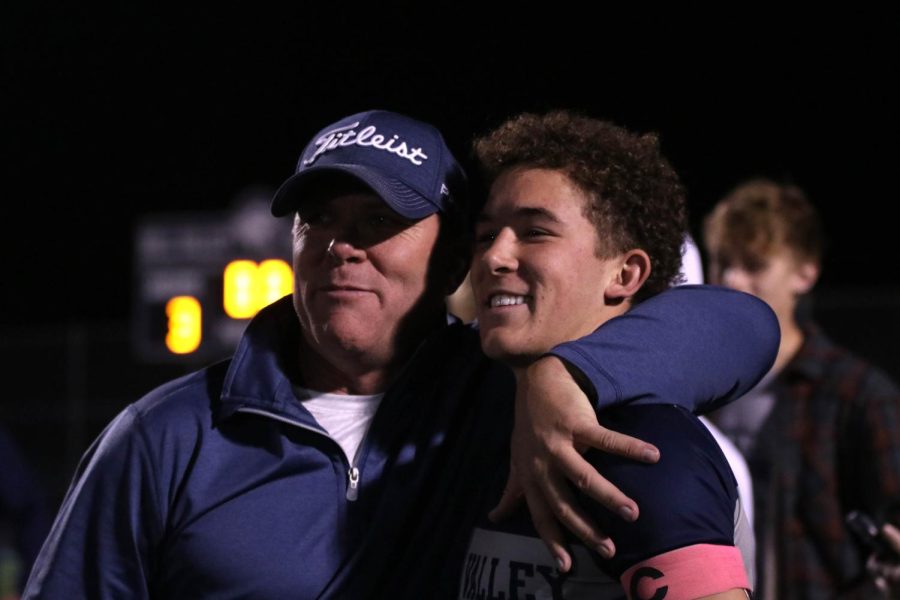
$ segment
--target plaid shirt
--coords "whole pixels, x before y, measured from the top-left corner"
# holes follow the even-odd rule
[[[767,552],[776,573],[762,573],[757,590],[775,590],[774,598],[764,600],[879,596],[865,575],[866,550],[859,545],[845,525],[844,516],[852,509],[864,510],[877,518],[900,523],[900,390],[885,374],[833,344],[815,325],[804,326],[805,342],[798,354],[772,382],[768,390],[775,396],[774,406],[759,431],[754,447],[747,458],[754,479],[758,567],[765,569]]]

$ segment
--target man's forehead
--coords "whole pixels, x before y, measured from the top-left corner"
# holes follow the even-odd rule
[[[338,196],[352,194],[369,194],[377,196],[376,192],[364,182],[354,177],[337,173],[323,173],[308,183],[297,198],[298,203],[310,201],[319,201]]]
[[[413,223],[421,219],[410,219],[398,213],[379,196],[371,191],[361,191],[359,192],[321,194],[304,201],[298,205],[296,212],[301,215],[311,210],[320,210],[325,209],[349,216],[355,215],[376,213],[390,216],[398,220]]]
[[[314,205],[341,204],[367,206],[381,206],[390,209],[383,199],[374,192],[370,190],[346,191],[335,190],[335,191],[311,194],[304,198],[299,204],[301,208],[305,205]]]
[[[351,177],[328,177],[304,190],[302,198],[298,198],[297,211],[302,212],[305,207],[312,206],[341,205],[347,207],[363,208],[369,210],[384,210],[401,217],[379,194],[363,182]]]

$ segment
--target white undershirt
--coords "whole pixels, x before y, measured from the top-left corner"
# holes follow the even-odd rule
[[[315,419],[341,447],[350,465],[355,466],[358,451],[385,393],[370,395],[351,395],[324,393],[294,385],[295,393],[305,408],[312,414]]]

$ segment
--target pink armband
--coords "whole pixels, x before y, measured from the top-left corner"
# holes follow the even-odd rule
[[[750,589],[749,583],[740,550],[736,547],[710,544],[696,544],[661,554],[634,565],[622,574],[621,582],[629,600],[689,600],[737,588]]]

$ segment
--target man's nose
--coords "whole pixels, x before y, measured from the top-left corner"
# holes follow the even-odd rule
[[[482,256],[482,260],[490,273],[496,275],[513,272],[518,268],[518,263],[515,252],[516,242],[514,233],[509,229],[502,229],[496,236]]]
[[[364,249],[348,235],[347,239],[334,237],[330,242],[326,251],[330,259],[339,264],[348,263],[357,263],[365,260],[366,254]]]

